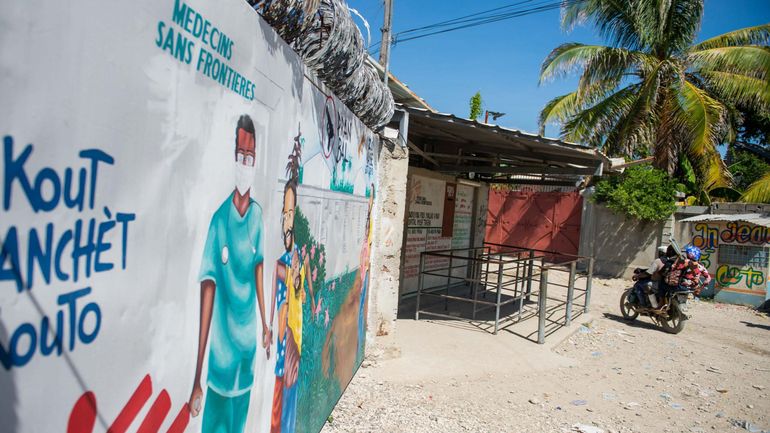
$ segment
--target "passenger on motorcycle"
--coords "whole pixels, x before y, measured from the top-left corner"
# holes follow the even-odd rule
[[[685,258],[676,258],[671,264],[665,279],[665,288],[669,291],[683,291],[687,290],[694,291],[696,295],[700,292],[700,288],[711,281],[711,277],[706,268],[698,261],[702,255],[700,249],[692,245],[688,245],[685,249]],[[705,281],[701,284],[701,278]]]
[[[683,276],[682,285],[694,291],[695,296],[699,294],[702,287],[708,285],[712,278],[705,266],[699,262],[702,254],[700,249],[692,245],[686,247],[685,252],[689,260],[693,262],[695,266],[689,267]]]
[[[670,245],[667,247],[662,246],[658,248],[658,258],[653,261],[647,271],[647,272],[651,277],[652,281],[657,282],[661,281],[665,275],[661,274],[665,267],[668,260],[673,260],[676,256],[676,250]]]

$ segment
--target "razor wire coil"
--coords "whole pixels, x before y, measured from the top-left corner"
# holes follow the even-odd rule
[[[380,79],[377,70],[367,62],[366,45],[360,30],[356,25],[344,0],[248,0],[250,4],[303,59],[305,63],[340,99],[364,124],[375,130],[389,122],[394,112],[394,102],[391,92]]]

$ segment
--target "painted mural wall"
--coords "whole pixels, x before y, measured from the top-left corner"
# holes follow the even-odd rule
[[[700,222],[692,223],[692,243],[703,251],[702,262],[708,269],[713,278],[715,300],[724,302],[753,305],[760,305],[767,299],[770,292],[770,228],[743,222]]]
[[[1,2],[0,113],[2,205],[0,215],[0,419],[3,432],[318,432],[364,357],[371,222],[379,141],[342,103],[306,74],[300,59],[242,0],[173,0],[121,2],[79,0],[68,2]]]

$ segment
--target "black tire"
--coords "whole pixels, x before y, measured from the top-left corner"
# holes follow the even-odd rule
[[[632,289],[626,289],[622,294],[620,300],[620,310],[623,318],[630,322],[635,320],[639,315],[634,306],[627,301],[628,295]]]
[[[681,313],[678,302],[675,300],[673,300],[670,307],[669,318],[668,320],[661,318],[660,321],[661,325],[665,332],[672,334],[678,334],[684,329],[686,320],[685,315]]]

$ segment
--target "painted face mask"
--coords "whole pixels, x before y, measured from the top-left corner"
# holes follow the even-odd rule
[[[239,193],[239,194],[244,195],[250,190],[251,184],[255,177],[256,171],[256,166],[248,166],[243,164],[239,162],[235,162],[235,186]]]

